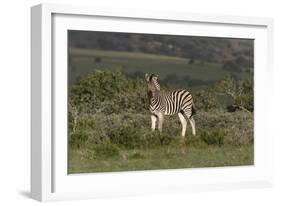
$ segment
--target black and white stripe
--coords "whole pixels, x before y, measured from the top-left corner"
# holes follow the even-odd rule
[[[191,117],[193,109],[192,110],[193,102],[193,101],[191,93],[185,90],[177,90],[179,91],[165,92],[159,92],[150,98],[150,110],[152,113],[157,112],[161,112],[165,114],[163,115],[172,115],[176,114],[180,112],[184,112],[187,116],[187,117]]]
[[[163,116],[166,115],[171,115],[178,114],[182,125],[182,136],[185,136],[187,120],[190,122],[192,129],[193,136],[196,133],[195,128],[195,122],[193,116],[195,112],[193,100],[191,93],[186,90],[178,90],[169,92],[160,90],[160,85],[158,81],[158,77],[155,75],[150,75],[146,74],[147,88],[148,95],[149,99],[149,108],[152,115],[151,117],[152,123],[152,129],[155,129],[156,122],[158,122],[158,129],[162,132]]]

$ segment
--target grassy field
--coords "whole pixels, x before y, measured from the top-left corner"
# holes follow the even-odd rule
[[[103,114],[87,116],[81,119],[81,125],[87,133],[88,137],[82,142],[82,138],[78,138],[78,142],[71,142],[69,149],[69,173],[107,172],[160,169],[193,168],[246,165],[253,165],[254,158],[253,129],[253,122],[252,115],[243,112],[227,113],[217,111],[211,112],[201,112],[196,116],[197,130],[197,134],[195,137],[191,135],[190,126],[188,127],[187,136],[183,140],[180,136],[181,126],[177,116],[165,117],[163,133],[151,132],[150,129],[149,114],[117,114],[110,117]]]
[[[179,147],[167,146],[155,149],[147,150],[139,150],[135,149],[131,150],[123,150],[118,156],[102,159],[95,159],[94,150],[71,150],[69,161],[69,173],[79,173],[102,172],[143,170],[164,169],[194,168],[228,166],[247,165],[253,165],[253,145],[244,145],[242,146],[227,146],[223,147],[215,146],[198,147],[194,146],[183,146]]]
[[[177,57],[131,52],[127,52],[95,50],[71,48],[69,50],[69,60],[70,64],[69,71],[69,83],[72,84],[79,77],[95,70],[113,70],[118,69],[128,74],[132,74],[138,71],[144,72],[152,72],[159,74],[162,80],[169,74],[176,74],[180,76],[188,76],[192,79],[199,79],[203,81],[214,81],[222,79],[229,75],[229,72],[222,69],[222,64],[207,62],[202,63],[196,62],[191,64],[188,59]],[[250,74],[243,72],[235,74],[241,79],[248,78]]]

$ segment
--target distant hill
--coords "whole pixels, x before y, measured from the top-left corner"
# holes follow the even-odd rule
[[[165,84],[171,87],[184,88],[203,86],[207,86],[221,79],[225,79],[228,75],[239,79],[246,79],[253,78],[253,75],[247,70],[242,70],[238,72],[224,69],[222,63],[204,62],[206,63],[198,62],[191,62],[190,59],[179,57],[175,57],[162,55],[150,54],[138,52],[131,52],[113,51],[103,50],[85,49],[69,48],[69,66],[68,70],[69,78],[69,84],[73,84],[82,76],[98,70],[119,70],[131,77],[144,79],[144,72],[158,74],[159,75],[160,81]]]
[[[77,31],[71,29],[68,34],[68,46],[71,48],[77,48],[101,50],[136,52],[155,54],[160,54],[168,56],[182,57],[190,59],[191,61],[208,62],[227,64],[225,68],[226,70],[230,67],[236,67],[253,68],[254,44],[254,40],[244,39],[222,38],[206,37],[184,36],[166,35],[144,34],[119,33],[109,32],[78,31]],[[230,68],[231,70],[236,68]]]
[[[71,31],[68,32],[69,78],[69,85],[73,84],[82,76],[97,70],[120,70],[129,76],[135,78],[143,78],[145,72],[159,74],[161,79],[161,83],[177,88],[204,87],[208,86],[228,76],[238,79],[253,79],[253,71],[254,41],[247,39],[215,38],[211,37],[180,36],[166,35],[142,34],[117,33],[107,32],[83,31]]]

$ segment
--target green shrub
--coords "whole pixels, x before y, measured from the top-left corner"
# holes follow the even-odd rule
[[[143,144],[143,147],[146,148],[154,148],[158,146],[160,146],[169,145],[173,140],[173,136],[169,135],[166,131],[161,133],[158,130],[154,131],[149,130],[144,132],[143,137],[144,141],[142,142],[146,144]]]
[[[91,130],[95,129],[96,125],[96,124],[95,120],[91,119],[79,119],[77,123],[77,129],[81,131],[81,130],[85,131],[86,130]]]
[[[164,132],[159,135],[160,142],[162,146],[165,145],[170,145],[175,139],[175,137]]]
[[[245,108],[247,110],[251,112],[253,112],[254,108],[254,103],[253,105],[254,99],[253,93],[246,93],[248,94],[243,94],[236,98],[235,101],[235,105],[237,105],[241,108]]]
[[[229,138],[228,139],[229,142],[233,145],[240,145],[238,146],[249,144],[253,144],[254,139],[253,137],[253,133],[252,129],[247,130],[243,129],[241,129],[240,132],[233,132]]]
[[[138,130],[138,129],[130,125],[124,125],[117,128],[114,128],[109,131],[108,135],[112,143],[116,144],[121,145],[126,148],[136,148],[140,139],[140,135],[141,135]]]
[[[79,148],[86,143],[87,140],[88,142],[89,136],[86,132],[81,131],[77,131],[77,132],[70,134],[69,141],[69,145],[73,148]]]
[[[108,134],[109,137],[111,142],[120,146],[125,148],[132,149],[143,149],[154,148],[158,146],[169,145],[175,138],[174,136],[170,134],[166,131],[161,133],[157,130],[153,132],[149,127],[147,128],[142,128],[137,124],[131,123],[133,124],[118,126],[120,127],[116,127],[109,129]],[[180,135],[180,130],[178,130],[178,131]]]
[[[143,149],[154,148],[156,144],[157,145],[160,145],[160,140],[158,134],[157,136],[157,132],[155,133],[154,133],[150,130],[146,129],[148,130],[144,130],[140,131],[141,133],[137,142],[137,148]]]
[[[144,149],[155,148],[167,145],[179,146],[179,140],[181,140],[181,131],[182,127],[178,118],[177,115],[170,117],[165,117],[162,134],[157,129],[153,132],[151,131],[150,118],[149,114],[142,114],[126,113],[124,114],[114,114],[110,115],[100,114],[95,114],[89,117],[87,121],[83,120],[79,123],[76,124],[79,126],[77,131],[71,133],[71,145],[77,145],[76,147],[83,145],[83,136],[87,136],[87,144],[106,144],[110,143],[118,145],[120,148],[133,149]],[[229,144],[234,145],[247,144],[253,142],[253,118],[251,114],[243,111],[239,111],[231,113],[220,110],[211,110],[207,112],[202,111],[194,117],[196,122],[197,136],[193,137],[191,133],[191,128],[188,122],[186,137],[185,138],[186,144],[200,147],[206,144]],[[83,115],[81,119],[87,119]],[[224,131],[225,134],[221,135]]]
[[[237,110],[245,110],[251,112],[253,112],[254,108],[254,92],[253,90],[254,84],[253,80],[236,80],[232,77],[228,77],[228,78],[224,80],[221,80],[215,84],[215,89],[219,95],[221,95],[225,97],[231,98],[231,102],[228,106],[227,104],[228,110],[233,112]]]
[[[209,145],[215,145],[222,146],[224,143],[225,138],[227,134],[227,131],[224,129],[205,129],[205,130],[201,132],[200,137],[203,141]]]
[[[216,97],[213,91],[209,90],[200,90],[196,92],[195,92],[193,96],[193,97],[195,104],[196,109],[200,110],[209,111],[211,109],[215,108],[217,105],[217,101],[215,97]]]
[[[128,78],[120,71],[96,71],[87,75],[83,76],[80,80],[70,87],[69,93],[70,103],[76,106],[80,112],[87,113],[103,113],[107,114],[129,112],[142,112],[146,110],[147,106],[145,87],[144,81],[138,79],[134,79]]]

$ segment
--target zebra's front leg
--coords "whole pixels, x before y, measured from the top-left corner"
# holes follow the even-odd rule
[[[157,119],[158,118],[154,115],[151,115],[151,127],[152,131],[156,131],[155,130]]]
[[[158,116],[158,129],[161,133],[162,131],[162,129],[164,117],[163,113],[160,113],[156,116]]]

